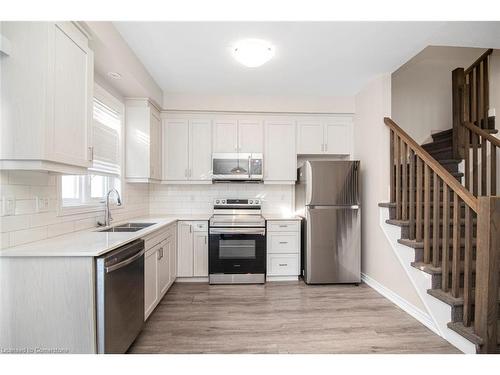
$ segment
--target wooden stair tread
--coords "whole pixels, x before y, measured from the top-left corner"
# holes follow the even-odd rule
[[[461,335],[476,345],[482,345],[483,341],[481,337],[477,336],[474,332],[473,324],[468,327],[464,326],[463,322],[449,322],[446,326]],[[497,332],[500,332],[500,319],[497,323]],[[497,335],[497,345],[500,345],[500,335]],[[500,353],[500,347],[497,348],[497,353]]]
[[[419,242],[415,240],[405,239],[398,239],[398,243],[416,249],[420,249],[424,248],[424,243],[423,241]],[[465,245],[465,239],[461,237],[460,246],[460,247],[464,247]],[[453,238],[449,239],[449,247],[452,248],[453,246]],[[472,240],[472,247],[476,246],[476,240],[474,237]],[[439,240],[439,246],[442,247],[443,240],[441,237]],[[431,247],[432,245],[432,237],[431,239]]]
[[[407,226],[409,226],[409,220],[408,220],[386,219],[386,223],[389,224],[402,227]],[[465,225],[465,219],[461,217],[460,222],[461,225]],[[477,224],[477,218],[473,218],[472,220],[473,224]],[[454,221],[450,219],[449,221],[449,225],[452,226]],[[440,225],[442,225],[444,220],[440,219],[439,221]],[[433,219],[431,219],[429,223],[433,224]]]
[[[463,295],[463,290],[464,289],[460,288],[459,297],[453,297],[449,291],[445,292],[440,289],[428,289],[427,292],[430,295],[434,297],[451,306],[457,307],[458,306],[463,306],[464,302]],[[472,289],[471,293],[471,297],[472,303],[474,303],[475,297],[475,289]],[[500,306],[500,289],[497,297],[497,301]]]
[[[439,267],[435,267],[431,264],[427,264],[423,262],[412,262],[411,265],[415,268],[432,275],[439,275],[442,273],[442,269],[439,265]],[[460,272],[462,273],[464,270],[464,261],[460,261]],[[475,261],[473,261],[472,269],[475,270]],[[450,262],[450,269],[451,267],[451,260]],[[451,269],[450,272],[451,274]],[[474,270],[473,273],[475,272]]]

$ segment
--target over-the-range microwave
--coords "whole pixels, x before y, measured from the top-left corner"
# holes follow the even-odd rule
[[[212,156],[212,179],[215,181],[239,181],[258,182],[263,180],[263,155],[260,153],[214,153]]]

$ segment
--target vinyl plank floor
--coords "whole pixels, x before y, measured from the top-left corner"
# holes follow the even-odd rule
[[[458,353],[460,352],[445,340],[438,336],[365,284],[357,286],[347,285],[331,285],[309,286],[301,282],[285,282],[260,285],[211,285],[200,283],[175,283],[145,323],[144,329],[131,347],[128,353]]]

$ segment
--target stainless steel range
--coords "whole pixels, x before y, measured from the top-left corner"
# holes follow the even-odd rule
[[[265,221],[261,213],[261,201],[257,199],[215,199],[214,204],[214,214],[210,220],[209,237],[209,284],[229,284],[264,283],[266,270],[266,234]]]

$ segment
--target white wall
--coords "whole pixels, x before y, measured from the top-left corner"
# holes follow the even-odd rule
[[[468,68],[486,49],[454,47],[443,47],[431,46],[426,48],[392,74],[392,119],[420,144],[431,140],[430,136],[433,132],[452,128],[452,71],[459,67]]]
[[[354,97],[350,96],[321,97],[313,96],[275,96],[245,96],[205,95],[176,94],[168,93],[164,93],[163,108],[167,110],[191,110],[214,111],[236,111],[259,112],[293,112],[316,113],[354,113]]]
[[[262,200],[262,207],[263,213],[287,214],[291,214],[294,204],[294,185],[275,185],[253,184],[222,184],[200,185],[166,185],[150,184],[150,215],[200,214],[213,213],[213,202],[215,198],[258,198]]]
[[[391,116],[391,78],[389,73],[376,78],[364,87],[355,97],[356,110],[354,120],[354,158],[361,160],[362,202],[362,272],[392,291],[419,309],[426,310],[401,265],[396,257],[379,224],[379,213],[378,202],[389,202],[389,132],[387,127],[383,122],[384,116]]]
[[[0,242],[1,248],[13,246],[61,235],[67,233],[91,228],[97,226],[97,220],[102,220],[104,216],[104,210],[81,214],[62,216],[58,216],[57,201],[58,199],[56,181],[60,176],[46,172],[26,171],[0,171],[0,196],[4,196],[14,198],[16,203],[15,215],[0,217]],[[123,184],[122,190],[123,206],[112,210],[112,214],[115,221],[119,221],[148,214],[149,202],[149,195],[148,186],[144,184]],[[47,212],[37,213],[36,208],[36,196],[49,197],[49,208]]]

